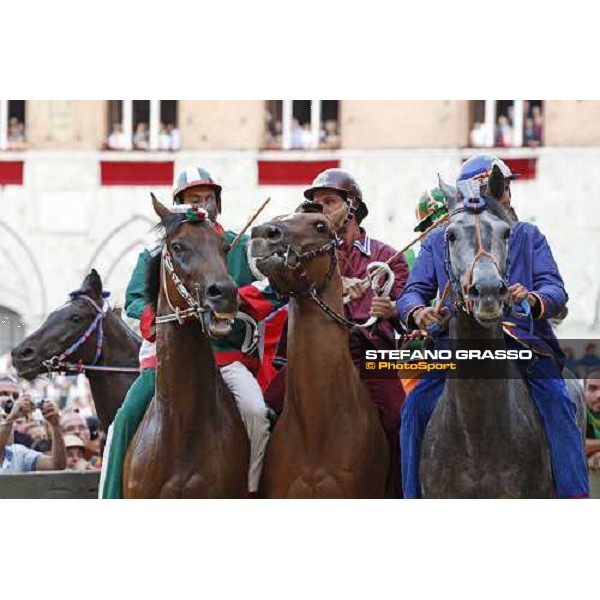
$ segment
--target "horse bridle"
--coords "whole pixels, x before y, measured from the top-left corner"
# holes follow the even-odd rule
[[[86,371],[96,371],[119,372],[130,373],[139,372],[139,368],[127,367],[97,366],[101,355],[104,338],[103,322],[109,308],[108,300],[104,299],[101,307],[88,295],[81,293],[73,293],[71,296],[71,302],[82,299],[89,303],[96,311],[96,315],[94,319],[84,332],[72,345],[59,355],[54,355],[49,359],[42,361],[42,365],[46,368],[49,375],[53,372],[61,372],[74,371],[78,373],[83,373]],[[84,364],[82,360],[75,362],[64,361],[76,352],[91,336],[96,331],[96,349],[93,361],[89,364]]]
[[[194,298],[176,272],[173,265],[171,256],[165,243],[162,248],[161,259],[161,280],[166,301],[172,312],[168,314],[157,316],[155,320],[157,325],[173,322],[184,323],[186,319],[193,318],[197,318],[200,323],[203,332],[205,331],[204,314],[211,311],[208,307],[202,306],[199,296],[199,285],[195,283],[196,298]],[[173,304],[170,297],[167,279],[167,274],[179,296],[186,303],[187,308],[183,310]]]

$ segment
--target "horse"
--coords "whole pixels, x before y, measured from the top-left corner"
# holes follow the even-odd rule
[[[443,391],[426,429],[421,449],[420,472],[423,498],[554,498],[554,486],[547,440],[542,422],[525,383],[510,360],[490,361],[473,366],[470,361],[457,361],[453,376],[447,378]],[[505,349],[501,318],[507,289],[505,279],[511,222],[498,201],[504,185],[503,176],[495,166],[488,182],[488,191],[483,210],[459,210],[453,188],[440,182],[449,205],[450,216],[446,234],[447,244],[447,267],[455,298],[462,296],[463,307],[457,307],[450,318],[450,338],[454,350],[476,339],[477,348]]]
[[[260,491],[262,498],[380,498],[390,494],[390,455],[387,440],[376,409],[351,359],[347,325],[343,316],[342,281],[336,258],[336,226],[323,214],[312,212],[281,217],[253,228],[251,235],[251,252],[259,270],[267,276],[272,286],[282,294],[289,295],[288,358],[284,407],[272,433],[266,453]]]
[[[84,279],[79,289],[70,294],[68,302],[50,314],[41,326],[12,350],[12,362],[21,378],[32,380],[40,374],[60,370],[71,372],[84,372],[89,380],[97,414],[105,428],[109,427],[128,390],[138,374],[138,357],[141,340],[123,321],[115,310],[109,307],[100,276],[93,268]]]
[[[228,335],[238,308],[237,288],[227,270],[226,257],[227,246],[204,211],[189,209],[187,213],[172,212],[153,197],[153,206],[164,232],[161,252],[151,259],[147,273],[147,296],[153,298],[156,306],[156,329],[157,357],[156,392],[127,452],[123,474],[124,498],[246,498],[249,461],[249,441],[237,407],[217,368],[211,345],[211,337]]]

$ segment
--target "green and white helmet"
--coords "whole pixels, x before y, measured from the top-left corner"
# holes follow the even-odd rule
[[[422,193],[417,204],[416,214],[419,222],[413,231],[421,232],[427,229],[448,212],[445,198],[440,188],[433,188]]]
[[[180,171],[174,183],[172,196],[174,204],[181,204],[180,194],[187,189],[196,186],[202,185],[211,187],[215,192],[218,211],[221,212],[221,195],[222,187],[215,182],[209,172],[201,167],[193,167]]]

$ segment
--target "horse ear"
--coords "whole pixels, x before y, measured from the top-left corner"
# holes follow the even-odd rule
[[[448,212],[451,212],[455,210],[457,202],[457,197],[456,188],[448,184],[447,185],[438,173],[438,184],[444,196],[448,208]]]
[[[102,281],[100,276],[96,270],[92,269],[88,275],[85,278],[81,287],[82,291],[87,293],[98,298],[102,298],[103,296]]]
[[[173,214],[170,210],[159,201],[153,193],[151,193],[152,202],[154,211],[158,215],[162,222],[168,217]]]
[[[488,191],[491,197],[499,201],[504,193],[504,176],[501,171],[498,165],[494,165],[488,181]]]

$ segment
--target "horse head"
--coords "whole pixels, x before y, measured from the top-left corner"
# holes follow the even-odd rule
[[[102,339],[102,322],[108,309],[108,305],[104,298],[109,294],[103,291],[101,277],[94,268],[84,279],[79,289],[70,293],[68,302],[51,313],[40,327],[12,350],[12,361],[20,377],[33,379],[48,366],[50,361],[67,359],[71,362],[95,363],[101,351]]]
[[[325,216],[318,204],[310,202],[301,205],[296,213],[280,217],[253,228],[251,235],[251,252],[256,261],[257,268],[268,278],[273,286],[282,294],[306,294],[312,289],[324,289],[332,275],[336,265],[335,249],[337,245],[336,229],[339,225],[337,215]],[[339,219],[343,220],[346,210],[340,211]]]
[[[440,179],[440,186],[447,200],[450,215],[446,232],[446,268],[454,291],[466,309],[481,326],[490,327],[499,322],[503,312],[503,306],[507,293],[507,269],[508,243],[511,232],[511,222],[499,202],[504,186],[504,178],[499,168],[494,166],[482,198],[477,194],[469,194],[469,190],[456,190],[446,184]]]
[[[168,315],[158,315],[157,324],[162,316],[168,319],[174,316],[181,323],[189,318],[197,318],[209,335],[218,337],[229,334],[239,307],[236,285],[229,273],[226,258],[229,246],[219,227],[211,218],[210,214],[196,207],[190,206],[181,207],[186,212],[173,212],[163,205],[153,195],[153,207],[160,220],[160,226],[164,231],[162,251],[156,258],[160,269],[156,274],[162,284],[154,300],[158,306],[161,293],[166,307],[175,312]]]

